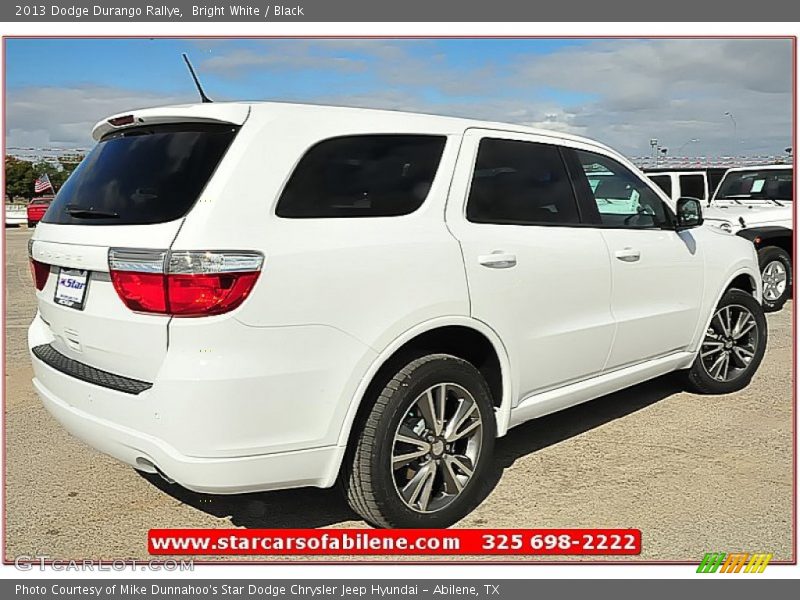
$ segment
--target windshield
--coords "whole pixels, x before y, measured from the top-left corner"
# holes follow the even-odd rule
[[[793,184],[792,171],[789,167],[785,169],[772,169],[737,171],[730,172],[725,175],[715,195],[714,200],[760,200],[793,201]]]
[[[118,225],[162,223],[183,217],[193,206],[239,129],[230,125],[188,123],[133,128],[111,134],[103,138],[78,166],[59,191],[43,219],[43,223],[94,225]]]

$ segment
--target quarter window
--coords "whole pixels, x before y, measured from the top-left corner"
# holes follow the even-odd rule
[[[276,213],[279,217],[296,218],[384,217],[409,214],[419,208],[427,196],[435,176],[446,141],[445,136],[413,135],[360,135],[333,138],[318,143],[303,156],[289,180],[277,204]]]
[[[694,198],[702,200],[706,200],[706,196],[705,180],[702,174],[694,174],[690,175],[680,175],[680,182],[681,196]]]
[[[485,138],[480,142],[467,205],[467,217],[470,222],[485,223],[529,225],[562,225],[577,224],[580,220],[576,201],[565,166],[558,147],[550,145],[514,140]]]
[[[665,227],[671,223],[671,215],[659,196],[639,177],[623,165],[611,158],[591,152],[576,150],[575,154],[582,169],[582,173],[585,179],[582,184],[584,191],[587,186],[598,210],[600,223],[608,227],[637,229]],[[580,188],[580,181],[575,184]]]

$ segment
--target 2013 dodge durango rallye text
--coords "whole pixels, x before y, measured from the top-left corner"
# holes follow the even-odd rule
[[[495,440],[516,425],[675,370],[698,393],[728,393],[746,387],[763,357],[767,335],[756,252],[749,241],[703,224],[699,200],[671,200],[618,153],[591,140],[512,125],[397,112],[274,103],[214,103],[137,110],[100,121],[92,133],[98,143],[63,186],[32,237],[29,250],[39,307],[28,334],[36,390],[53,416],[86,443],[144,472],[158,473],[190,489],[213,494],[341,484],[353,509],[373,525],[387,527],[443,527],[461,519],[480,499]]]

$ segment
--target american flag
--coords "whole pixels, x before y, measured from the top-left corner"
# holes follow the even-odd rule
[[[47,174],[44,174],[35,180],[34,187],[34,193],[41,193],[49,189],[54,191],[54,189]]]

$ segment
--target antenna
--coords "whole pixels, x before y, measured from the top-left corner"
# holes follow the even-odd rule
[[[205,93],[202,87],[194,69],[186,53],[182,53],[182,56],[188,68],[201,99],[202,103],[211,103],[213,102]]]

